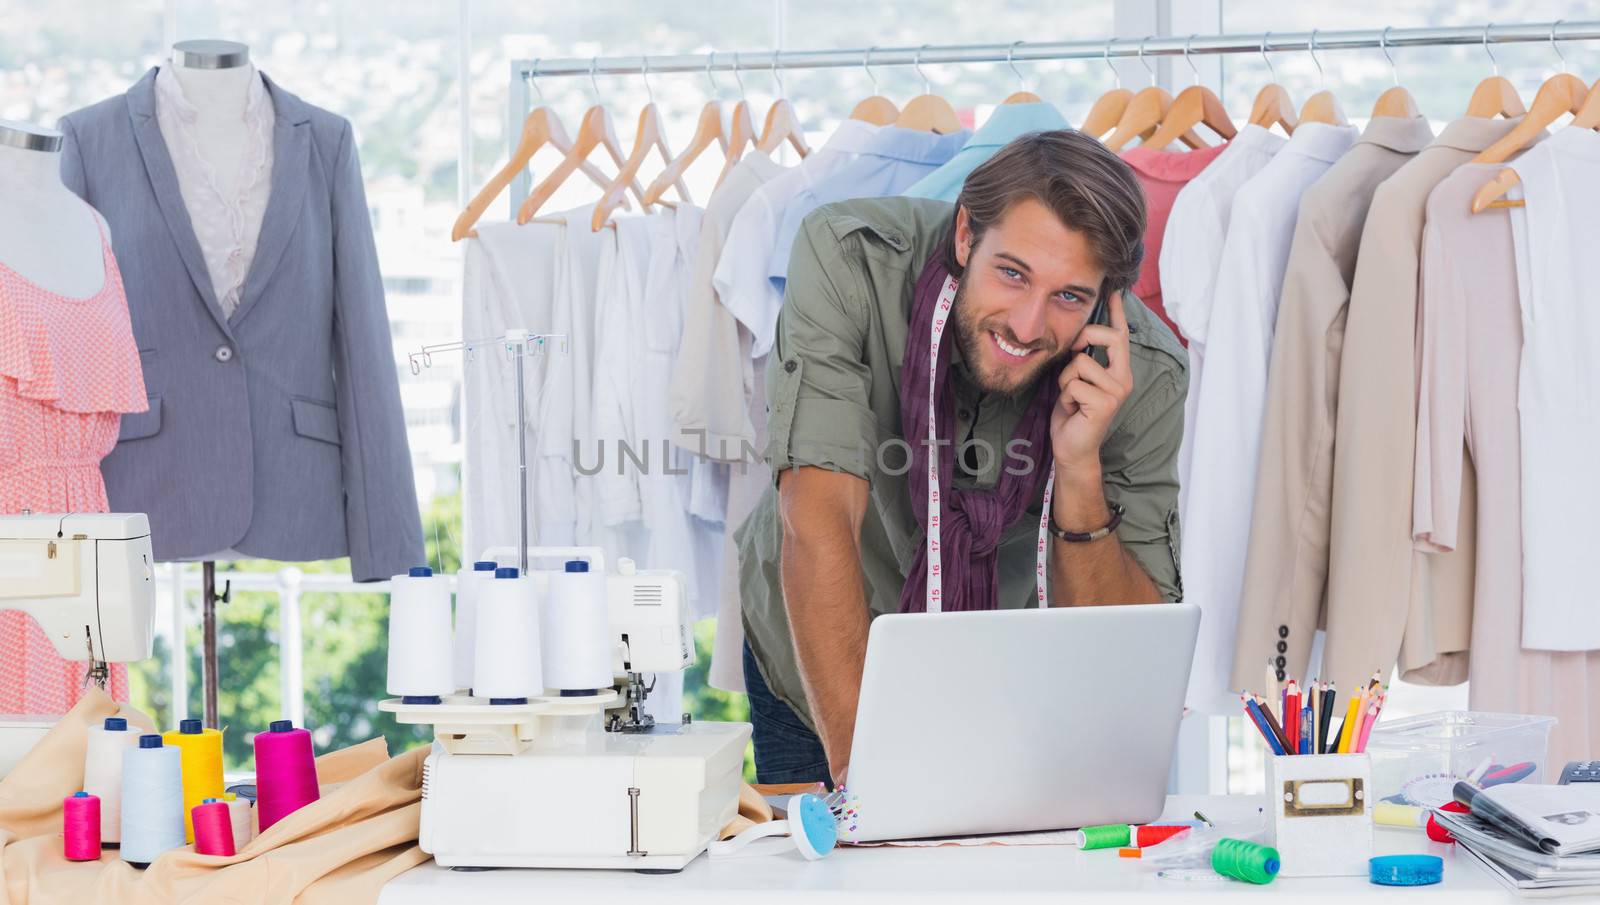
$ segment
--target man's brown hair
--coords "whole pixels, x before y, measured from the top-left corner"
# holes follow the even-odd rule
[[[957,200],[958,209],[967,209],[974,249],[986,231],[1018,201],[1032,197],[1052,210],[1067,228],[1083,233],[1104,274],[1100,297],[1131,286],[1138,276],[1143,255],[1146,209],[1143,192],[1131,168],[1100,142],[1076,130],[1064,129],[1026,134],[1013,140],[969,174]],[[946,266],[952,274],[962,274],[954,243],[956,217],[952,215],[946,246]]]

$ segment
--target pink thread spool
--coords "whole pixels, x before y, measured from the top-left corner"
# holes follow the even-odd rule
[[[216,798],[208,798],[191,810],[195,836],[194,844],[196,853],[209,855],[232,856],[237,853],[232,830],[232,817],[227,803]]]
[[[272,825],[305,805],[318,800],[320,794],[317,780],[310,732],[303,728],[294,728],[291,721],[279,720],[271,722],[269,731],[256,734],[253,741],[257,774],[257,799],[258,833],[265,833]]]
[[[66,859],[72,861],[99,861],[101,853],[100,797],[80,791],[63,800],[63,846]]]

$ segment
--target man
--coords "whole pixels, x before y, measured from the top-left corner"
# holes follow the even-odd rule
[[[747,684],[751,704],[758,778],[773,783],[842,780],[848,764],[870,619],[883,612],[923,611],[931,598],[944,610],[1036,606],[1036,556],[1047,480],[1053,475],[1046,585],[1051,606],[1150,603],[1179,599],[1176,456],[1181,434],[1187,367],[1184,349],[1157,318],[1125,291],[1139,274],[1145,218],[1142,193],[1129,168],[1092,138],[1066,130],[1023,135],[969,175],[956,205],[902,197],[825,205],[807,218],[792,251],[785,301],[768,367],[769,460],[777,480],[739,534]],[[930,392],[938,450],[938,501],[932,505],[928,472]],[[924,530],[936,507],[941,526],[935,551]],[[1088,322],[1102,300],[1107,323]],[[931,590],[927,561],[941,563]]]

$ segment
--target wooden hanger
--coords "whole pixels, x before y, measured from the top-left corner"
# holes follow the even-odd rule
[[[1348,121],[1338,101],[1330,90],[1321,89],[1308,98],[1300,110],[1299,123],[1311,122],[1342,126],[1348,125]],[[1316,45],[1317,29],[1313,29],[1310,36],[1308,49],[1318,73],[1319,85],[1326,83],[1324,72],[1316,53]]]
[[[1466,115],[1475,118],[1515,117],[1524,115],[1527,111],[1514,86],[1500,75],[1497,61],[1489,47],[1489,31],[1491,23],[1485,25],[1483,36],[1483,48],[1494,66],[1494,74],[1477,85],[1470,97]]]
[[[897,127],[939,134],[951,134],[961,131],[963,127],[955,110],[948,100],[931,93],[931,84],[920,68],[921,55],[929,45],[923,45],[915,54],[913,67],[924,82],[924,92],[907,103],[893,124]]]
[[[755,129],[748,102],[742,97],[733,107],[730,138],[726,158],[715,184],[719,186],[742,157],[747,148],[753,148],[759,136]],[[646,199],[650,197],[647,192]]]
[[[596,148],[604,148],[620,171],[624,164],[624,158],[608,111],[598,101],[598,86],[594,79],[594,64],[592,60],[590,76],[592,85],[595,89],[596,104],[586,111],[581,121],[578,133],[570,151],[550,174],[536,186],[518,209],[517,224],[527,224],[574,171],[578,170]]]
[[[1007,105],[1029,103],[1041,103],[1042,99],[1036,94],[1027,89],[1026,83],[1022,75],[1015,65],[1013,57],[1015,49],[1024,42],[1018,41],[1012,43],[1008,49],[1007,63],[1018,82],[1018,90],[1010,94],[1002,101],[1002,105]]]
[[[696,131],[687,149],[680,155],[672,160],[643,193],[643,198],[660,197],[670,187],[677,183],[697,157],[714,143],[719,145],[726,152],[728,145],[728,138],[722,122],[721,103],[713,99],[703,107],[697,123]]]
[[[659,152],[665,166],[670,167],[674,159],[671,149],[668,145],[648,80],[648,62],[646,57],[643,71],[650,100],[640,113],[633,150],[595,208],[591,222],[593,231],[599,231],[624,199],[626,186],[634,180],[652,148]],[[683,201],[693,203],[687,188],[680,177],[671,181]]]
[[[1588,97],[1569,127],[1596,130],[1600,130],[1600,80],[1597,80],[1591,88]]]
[[[878,85],[875,75],[870,68],[870,57],[876,46],[867,48],[862,64],[872,84],[873,94],[856,104],[848,118],[881,126],[892,125],[900,113],[898,106],[892,101],[878,93]]]
[[[1108,42],[1103,53],[1106,66],[1110,69],[1116,81],[1116,87],[1107,92],[1097,99],[1086,116],[1080,130],[1085,134],[1098,139],[1113,131],[1119,123],[1133,96],[1133,92],[1122,85],[1121,75],[1110,61],[1109,53],[1112,42]]]
[[[1151,85],[1134,95],[1112,135],[1104,140],[1104,145],[1113,150],[1120,150],[1137,135],[1153,136],[1166,118],[1173,104],[1173,98],[1169,92],[1155,84],[1156,73],[1145,63],[1151,79]],[[1190,130],[1180,136],[1190,148],[1205,147],[1204,142]],[[1143,64],[1146,38],[1140,43],[1139,58]]]
[[[1540,88],[1528,113],[1512,130],[1473,159],[1473,163],[1502,163],[1531,144],[1550,125],[1567,113],[1578,114],[1583,110],[1590,95],[1588,86],[1576,77],[1564,72],[1547,80]],[[1479,213],[1492,207],[1521,207],[1523,202],[1502,200],[1507,192],[1520,182],[1520,176],[1508,166],[1483,185],[1472,197],[1472,213]]]
[[[1266,52],[1266,44],[1271,32],[1263,34],[1260,52],[1263,60],[1268,66],[1272,81],[1257,94],[1248,120],[1250,124],[1269,129],[1274,125],[1279,125],[1286,134],[1292,134],[1298,120],[1296,109],[1290,96],[1285,88],[1277,82],[1275,71]]]
[[[528,165],[539,149],[548,145],[566,154],[574,144],[557,117],[548,107],[542,105],[530,113],[524,122],[516,150],[508,161],[469,202],[452,225],[451,241],[459,241],[467,237],[477,237],[475,225],[493,201]],[[612,181],[593,164],[583,161],[578,168],[599,187],[608,188]],[[637,184],[631,184],[636,197],[640,197]],[[626,209],[627,202],[624,196],[620,203]]]
[[[769,107],[760,136],[755,145],[757,149],[769,155],[787,141],[800,157],[804,158],[810,151],[804,137],[804,130],[791,103],[783,97],[783,85],[777,64],[777,51],[773,53],[772,75],[779,96]]]
[[[1212,90],[1200,83],[1200,75],[1189,56],[1189,44],[1196,35],[1191,35],[1185,46],[1184,58],[1192,70],[1196,82],[1180,92],[1163,118],[1159,128],[1142,142],[1153,148],[1164,148],[1193,130],[1196,125],[1204,125],[1224,140],[1233,139],[1237,131],[1220,100]]]
[[[1393,87],[1384,91],[1375,102],[1370,118],[1414,118],[1421,115],[1418,107],[1410,92],[1399,84],[1397,68],[1387,47],[1387,35],[1392,26],[1385,28],[1380,38],[1380,47],[1391,67]]]

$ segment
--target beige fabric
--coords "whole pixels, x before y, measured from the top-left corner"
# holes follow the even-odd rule
[[[1559,719],[1549,738],[1548,765],[1592,758],[1600,742],[1600,652],[1527,650],[1522,647],[1524,550],[1519,388],[1523,343],[1518,271],[1507,209],[1470,214],[1470,198],[1500,167],[1468,164],[1447,178],[1430,194],[1424,248],[1420,327],[1421,367],[1414,514],[1417,547],[1427,551],[1450,551],[1467,540],[1458,529],[1456,489],[1463,466],[1474,469],[1480,478],[1477,521],[1476,600],[1473,615],[1469,705],[1476,711],[1549,714]],[[1463,439],[1471,460],[1464,462]]]
[[[1273,334],[1260,456],[1230,688],[1258,688],[1265,663],[1284,658],[1283,673],[1305,679],[1314,632],[1319,627],[1326,578],[1335,409],[1347,305],[1356,268],[1356,254],[1374,191],[1433,139],[1426,119],[1373,119],[1354,146],[1302,195]]]
[[[429,859],[416,844],[419,823],[421,766],[428,749],[425,745],[390,760],[380,738],[317,759],[323,798],[275,824],[232,857],[196,855],[189,846],[166,853],[142,872],[120,860],[115,849],[107,849],[99,862],[68,863],[63,857],[60,838],[61,800],[81,787],[87,727],[120,711],[106,695],[96,692],[86,696],[0,784],[0,905],[191,903],[326,903],[334,905],[375,900],[385,881]],[[149,721],[136,713],[137,722],[148,727]]]
[[[1378,669],[1385,677],[1397,661],[1408,681],[1452,685],[1466,678],[1471,625],[1474,551],[1464,544],[1451,554],[1427,556],[1412,549],[1411,512],[1416,427],[1417,317],[1420,249],[1427,196],[1451,172],[1515,126],[1519,120],[1464,118],[1449,124],[1437,140],[1377,188],[1363,232],[1348,312],[1339,379],[1334,455],[1326,619],[1328,633],[1322,674],[1349,688]],[[1470,469],[1463,471],[1461,537],[1475,539],[1476,481]]]

